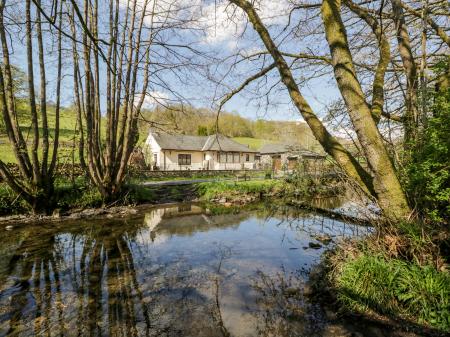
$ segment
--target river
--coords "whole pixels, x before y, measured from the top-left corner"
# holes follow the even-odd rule
[[[318,263],[323,252],[341,238],[364,235],[370,228],[340,221],[333,218],[284,206],[261,204],[241,209],[202,206],[195,204],[179,204],[170,206],[141,209],[138,214],[119,219],[83,220],[35,225],[23,225],[0,229],[0,335],[23,336],[205,336],[323,336],[331,327],[321,305],[310,302],[304,291],[309,292],[307,282],[312,267]]]

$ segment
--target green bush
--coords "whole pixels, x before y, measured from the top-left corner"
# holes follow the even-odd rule
[[[7,215],[24,213],[29,211],[29,207],[23,199],[17,196],[18,195],[12,191],[5,183],[0,183],[0,215]]]
[[[450,218],[450,104],[450,87],[433,93],[431,109],[433,116],[429,120],[420,140],[416,146],[410,162],[407,166],[408,186],[408,193],[415,207],[424,215],[434,221],[442,222]]]
[[[56,207],[65,210],[69,209],[99,207],[103,204],[103,199],[100,193],[96,187],[91,185],[85,178],[80,178],[72,182],[66,179],[58,179],[55,183],[55,193],[54,195]]]

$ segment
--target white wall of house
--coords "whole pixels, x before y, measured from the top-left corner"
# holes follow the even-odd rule
[[[241,153],[221,152],[218,159],[217,152],[215,152],[215,156],[214,167],[215,170],[231,170],[252,169],[256,169],[255,158],[255,153]],[[248,161],[246,160],[248,155]]]
[[[144,154],[147,158],[146,159],[147,164],[151,164],[151,167],[157,166],[155,167],[160,167],[161,161],[161,148],[154,138],[151,133],[150,133],[145,142],[144,149],[143,147]]]
[[[150,133],[145,143],[144,152],[147,158],[151,159],[146,161],[150,163],[151,167],[156,167],[160,170],[230,170],[253,169],[258,168],[255,162],[255,153],[221,152],[220,154],[216,151],[190,151],[168,150],[163,150]],[[191,161],[191,165],[179,165],[179,154],[184,155],[190,155]]]
[[[165,150],[161,150],[161,162],[159,166],[160,170],[203,170],[203,153],[199,151],[185,151]],[[179,155],[190,155],[191,163],[190,165],[183,164],[179,165]]]

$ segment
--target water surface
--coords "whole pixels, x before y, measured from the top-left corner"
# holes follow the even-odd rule
[[[128,218],[88,221],[64,222],[59,224],[16,226],[12,230],[0,229],[0,335],[23,336],[43,335],[48,336],[305,336],[320,336],[328,323],[320,307],[308,301],[303,292],[311,267],[318,262],[326,246],[316,249],[309,248],[310,243],[318,243],[314,236],[328,234],[336,240],[346,236],[363,235],[369,229],[315,214],[286,207],[255,206],[255,209],[240,210],[213,208],[208,209],[197,205],[182,204],[169,207],[150,208]]]

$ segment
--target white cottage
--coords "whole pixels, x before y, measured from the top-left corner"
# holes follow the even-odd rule
[[[229,138],[220,134],[207,136],[192,136],[166,133],[166,132],[151,130],[145,143],[147,159],[151,164],[152,169],[159,170],[230,170],[255,169],[257,165],[255,159],[257,152],[251,149],[247,146],[236,142]]]

